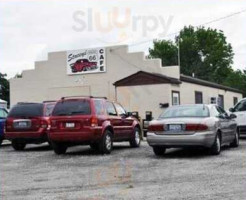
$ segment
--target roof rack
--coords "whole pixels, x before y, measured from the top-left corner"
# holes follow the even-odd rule
[[[66,97],[62,97],[61,100],[72,98],[96,98],[107,99],[107,97],[102,97],[88,96],[68,96]]]
[[[43,101],[43,103],[52,103],[57,101],[54,100],[46,100],[48,101]]]
[[[33,102],[19,102],[16,104],[39,104],[41,103]]]

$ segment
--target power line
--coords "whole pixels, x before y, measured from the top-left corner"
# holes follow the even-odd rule
[[[195,28],[207,25],[213,23],[230,18],[243,13],[246,12],[246,9],[243,9],[243,10],[227,15],[223,17],[217,18],[213,20],[207,22],[194,26]],[[155,39],[150,39],[152,40],[147,40],[140,42],[132,44],[127,45],[129,46],[136,46],[146,43],[153,41]],[[171,36],[179,34],[182,29],[178,30],[180,31],[174,32],[172,33],[158,39],[163,39]],[[112,49],[112,50],[116,50],[122,47],[120,47],[116,48]]]

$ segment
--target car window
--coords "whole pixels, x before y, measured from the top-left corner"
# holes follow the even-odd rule
[[[172,118],[195,117],[209,117],[209,111],[207,107],[208,106],[201,105],[197,105],[193,106],[193,105],[191,106],[176,106],[168,108],[168,109],[161,114],[159,118]]]
[[[25,103],[21,104],[18,104],[13,107],[8,115],[8,117],[21,117],[19,118],[28,117],[39,117],[43,116],[43,104],[35,103]]]
[[[126,113],[126,112],[122,106],[118,104],[115,103],[115,105],[118,115],[125,115]]]
[[[213,117],[218,117],[220,113],[217,109],[216,106],[212,106],[210,110],[210,115]]]
[[[74,115],[90,115],[91,113],[90,103],[89,100],[83,99],[81,100],[72,100],[62,101],[58,102],[54,108],[52,115],[55,116],[69,116]]]
[[[113,116],[117,116],[117,114],[114,106],[113,103],[109,102],[107,102],[106,105],[107,114]]]
[[[55,106],[55,104],[53,103],[51,104],[46,104],[45,111],[44,115],[46,116],[50,116],[51,115],[53,110]]]
[[[0,118],[6,118],[8,114],[4,109],[0,109]]]
[[[103,101],[101,100],[94,100],[95,110],[96,114],[99,115],[104,115],[105,114],[104,109]]]
[[[237,112],[246,111],[246,100],[239,102],[235,107],[235,111]]]

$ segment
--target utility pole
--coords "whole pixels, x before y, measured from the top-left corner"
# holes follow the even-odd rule
[[[179,67],[181,67],[181,63],[180,54],[180,39],[178,35],[178,63]]]

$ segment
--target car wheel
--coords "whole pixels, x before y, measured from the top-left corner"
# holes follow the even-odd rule
[[[163,156],[165,154],[166,148],[162,146],[153,146],[153,150],[156,156]]]
[[[106,130],[104,134],[102,139],[99,144],[99,149],[100,153],[105,154],[110,154],[112,150],[113,146],[113,140],[112,133],[108,130]]]
[[[239,146],[239,135],[238,131],[236,131],[234,140],[233,141],[230,145],[230,147],[231,147],[235,148]]]
[[[219,155],[221,150],[221,140],[218,134],[217,134],[213,145],[210,150],[212,155]]]
[[[52,142],[52,147],[54,151],[57,155],[65,154],[67,149],[67,146],[63,144]]]
[[[99,151],[99,144],[97,143],[94,143],[90,144],[91,149],[96,150],[94,151]]]
[[[134,139],[133,137],[130,141],[130,146],[134,148],[139,147],[141,142],[140,133],[141,132],[139,128],[136,127],[134,130]]]
[[[26,144],[24,143],[19,142],[15,141],[12,141],[12,148],[13,146],[14,150],[19,151],[23,151],[26,146]]]
[[[0,146],[2,144],[3,140],[1,138],[0,141]]]

